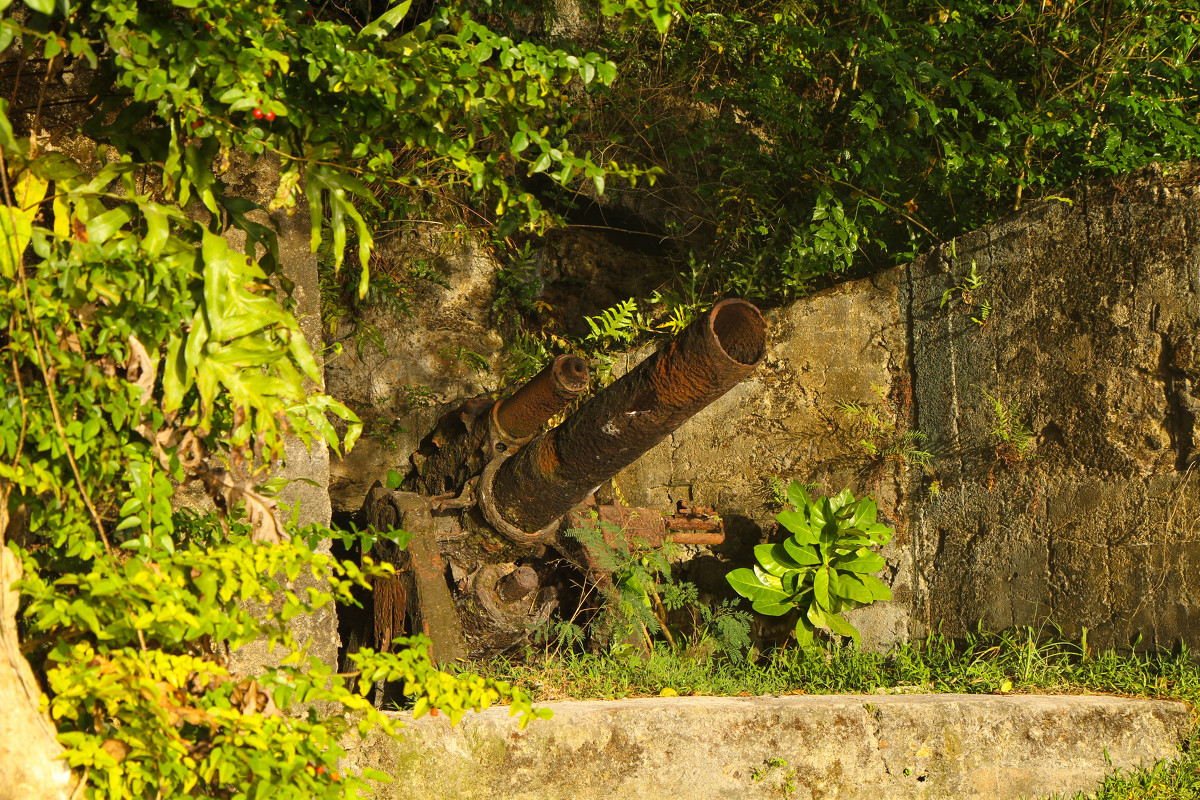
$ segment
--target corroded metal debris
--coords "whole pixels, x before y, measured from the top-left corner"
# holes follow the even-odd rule
[[[723,522],[712,509],[704,507],[690,507],[680,502],[674,515],[668,515],[658,510],[609,504],[598,505],[592,504],[582,505],[567,516],[571,528],[598,527],[607,545],[631,550],[661,547],[668,542],[684,545],[718,545],[724,542],[725,534]]]

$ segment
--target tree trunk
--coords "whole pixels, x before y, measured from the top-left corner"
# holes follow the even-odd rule
[[[21,564],[0,538],[0,650],[4,651],[0,659],[0,717],[0,800],[65,800],[73,795],[74,783],[71,771],[60,758],[63,748],[58,744],[54,725],[39,709],[41,691],[32,670],[19,651],[15,619],[20,595],[10,587],[21,575]],[[0,532],[4,531],[7,513],[0,507]]]

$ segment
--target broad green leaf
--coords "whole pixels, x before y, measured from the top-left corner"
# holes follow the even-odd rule
[[[864,585],[871,593],[873,601],[892,601],[892,594],[890,588],[875,576],[866,574],[858,576]]]
[[[799,544],[808,544],[816,542],[816,538],[803,512],[797,511],[783,511],[776,515],[776,520],[786,529],[793,534]]]
[[[824,615],[818,605],[814,602],[807,607],[805,614],[809,622],[815,627],[826,627]]]
[[[163,412],[168,413],[178,410],[181,406],[184,395],[191,386],[191,376],[185,357],[182,337],[173,333],[167,339],[166,357],[163,363]]]
[[[883,524],[876,523],[868,527],[865,532],[871,539],[881,545],[887,544],[891,539],[894,533],[893,529]]]
[[[753,597],[752,608],[756,613],[772,616],[782,616],[791,611],[796,606],[785,593],[777,590],[763,588]]]
[[[790,596],[794,597],[800,593],[804,582],[811,572],[810,568],[803,570],[790,570],[783,575],[781,581],[783,591]]]
[[[4,237],[0,244],[0,273],[9,278],[14,277],[32,236],[33,222],[38,213],[38,205],[45,197],[48,183],[34,175],[31,171],[25,170],[11,188],[11,194],[15,202],[14,206],[0,205],[0,236]]]
[[[793,479],[789,484],[786,491],[788,501],[795,509],[803,509],[812,504],[811,498],[804,485]]]
[[[799,645],[803,648],[811,646],[814,641],[814,628],[807,618],[802,614],[797,620],[795,628],[795,634]]]
[[[872,603],[877,599],[863,581],[863,576],[853,573],[844,573],[839,575],[839,592],[842,597],[864,605]]]
[[[782,590],[782,583],[780,578],[770,574],[763,570],[756,564],[752,569],[759,583],[768,587]]]
[[[810,527],[815,534],[819,532],[825,524],[827,519],[825,514],[824,507],[828,502],[827,498],[822,498],[813,502],[808,508],[808,521]]]
[[[791,537],[783,542],[783,546],[790,559],[799,565],[808,566],[816,565],[821,563],[821,559],[816,547],[812,544],[803,544],[798,541],[796,537]]]
[[[832,604],[830,597],[830,571],[828,567],[823,567],[816,570],[813,579],[813,593],[815,602],[823,609],[830,609]]]
[[[169,218],[162,207],[153,203],[146,203],[141,208],[146,221],[147,230],[141,241],[142,249],[152,258],[157,257],[166,245],[169,234]]]
[[[751,568],[740,568],[729,572],[726,576],[726,580],[737,593],[749,599],[753,599],[757,593],[768,588],[759,579]]]
[[[52,13],[55,6],[56,0],[25,0],[25,5],[35,12],[48,15]]]
[[[834,497],[830,499],[830,508],[836,512],[850,503],[854,501],[853,493],[847,488]]]
[[[875,524],[877,513],[877,504],[872,498],[865,498],[856,505],[854,516],[851,521],[851,527],[857,529],[865,530],[870,526]]]
[[[825,615],[825,620],[829,628],[836,634],[851,637],[856,646],[860,646],[861,642],[860,635],[856,628],[852,625],[839,614],[835,613]]]
[[[794,561],[782,544],[761,544],[755,546],[754,551],[757,560],[762,569],[771,575],[780,578],[789,571],[795,571],[803,565]]]
[[[856,553],[834,559],[832,566],[840,571],[862,573],[873,573],[883,569],[886,565],[885,559],[876,553],[869,551],[864,552],[860,551]]]
[[[404,0],[385,12],[379,17],[361,29],[358,36],[373,36],[377,38],[381,38],[392,32],[408,13],[412,0]]]

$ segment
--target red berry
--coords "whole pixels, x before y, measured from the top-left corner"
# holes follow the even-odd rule
[[[268,122],[272,122],[276,118],[276,114],[272,111],[268,111],[265,116]]]
[[[252,113],[253,117],[256,119],[261,119],[264,117],[264,113],[261,108],[255,108]]]
[[[324,765],[318,765],[315,770],[316,774],[320,775],[325,773],[327,769]]]

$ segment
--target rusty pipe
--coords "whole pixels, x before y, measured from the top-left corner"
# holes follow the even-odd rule
[[[497,404],[494,417],[503,434],[517,440],[532,436],[538,432],[546,421],[564,408],[587,389],[591,378],[585,361],[578,356],[560,355],[533,378],[523,385],[512,395]]]
[[[605,481],[653,447],[682,424],[746,377],[765,355],[765,324],[758,308],[743,300],[724,299],[630,372],[596,395],[561,424],[539,436],[491,470],[486,470],[480,486],[481,505],[490,522],[496,517],[506,524],[496,526],[510,538],[520,539],[522,531],[531,540],[544,538],[548,527]]]
[[[512,572],[500,578],[496,583],[496,591],[501,600],[507,603],[514,603],[529,595],[533,591],[538,588],[538,575],[530,566],[519,566]]]

